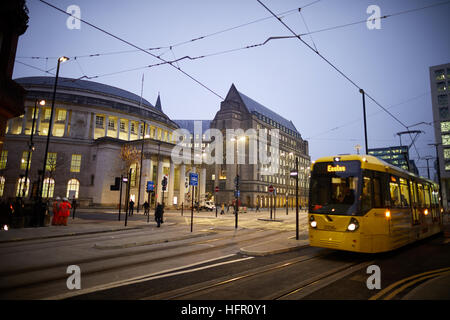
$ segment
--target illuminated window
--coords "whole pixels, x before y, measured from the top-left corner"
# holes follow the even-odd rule
[[[2,176],[0,176],[0,197],[2,197],[4,192],[5,178]]]
[[[445,82],[438,82],[437,85],[437,91],[440,92],[445,92],[447,89]]]
[[[450,145],[450,134],[446,134],[442,135],[442,144],[445,145]]]
[[[47,108],[45,108],[44,111],[44,119],[42,120],[47,121],[51,120],[50,119],[51,113],[51,109]]]
[[[57,153],[48,153],[46,167],[46,171],[55,171],[56,167],[57,155]]]
[[[437,70],[433,73],[435,73],[435,80],[445,80],[445,74],[444,69],[439,69],[441,70]]]
[[[441,132],[449,132],[450,130],[450,121],[443,121],[445,122],[441,122]]]
[[[67,192],[66,197],[70,199],[76,198],[77,200],[79,193],[79,186],[80,184],[78,180],[76,179],[71,179],[68,181],[67,188]]]
[[[136,185],[136,179],[137,167],[136,163],[135,163],[130,166],[131,172],[130,183],[130,187],[135,187]]]
[[[67,114],[66,110],[62,109],[60,110],[58,110],[57,117],[57,121],[64,121],[66,120],[66,116]]]
[[[444,149],[444,158],[446,159],[450,159],[450,149]]]
[[[115,128],[115,120],[113,119],[109,119],[108,124],[108,129],[114,130]]]
[[[16,192],[16,196],[19,197],[23,197],[21,196],[27,197],[29,188],[30,180],[28,177],[26,185],[25,183],[25,177],[24,177],[20,179],[18,179],[17,183]]]
[[[21,171],[22,170],[26,170],[27,167],[28,155],[29,152],[28,151],[24,151],[22,155],[20,166]],[[29,162],[31,162],[32,153],[31,155],[30,153],[30,158]]]
[[[446,162],[448,163],[445,163],[445,169],[446,171],[450,171],[450,162]]]
[[[96,121],[95,119],[96,127],[99,128],[103,128],[104,118],[103,116],[96,116]]]
[[[121,120],[120,123],[120,131],[125,132],[127,132],[126,127],[126,122],[123,120]]]
[[[72,154],[71,165],[70,171],[73,172],[80,172],[81,164],[81,157],[83,157],[79,154]]]
[[[54,179],[50,178],[46,178],[44,181],[43,185],[42,196],[44,198],[52,198],[54,193],[54,189],[55,183]]]
[[[159,128],[157,130],[157,139],[160,140],[162,139],[162,130],[163,129]]]
[[[0,169],[5,169],[7,163],[7,159],[8,151],[6,150],[2,150],[0,158]]]

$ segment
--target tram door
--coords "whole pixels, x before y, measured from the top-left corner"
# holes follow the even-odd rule
[[[412,218],[412,224],[415,225],[419,224],[420,223],[419,219],[420,215],[420,212],[418,206],[417,187],[416,183],[412,181],[410,181],[411,198]]]

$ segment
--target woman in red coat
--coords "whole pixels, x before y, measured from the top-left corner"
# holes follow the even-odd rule
[[[60,206],[61,224],[65,226],[67,226],[68,216],[69,218],[70,214],[71,205],[67,198],[63,198],[63,201]]]
[[[51,224],[54,225],[59,225],[60,213],[60,207],[61,201],[60,197],[56,197],[56,198],[53,203],[53,216]]]

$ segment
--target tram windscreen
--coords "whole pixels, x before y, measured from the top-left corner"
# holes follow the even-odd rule
[[[313,170],[310,183],[309,213],[341,215],[356,215],[358,210],[359,187],[361,175],[360,161],[346,161],[342,162],[316,163]]]

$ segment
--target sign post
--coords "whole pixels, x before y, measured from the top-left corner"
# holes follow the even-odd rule
[[[217,193],[219,192],[219,188],[217,185],[215,188],[215,202],[214,200],[215,204],[215,215],[217,218],[217,212],[218,210],[217,205],[218,207],[217,198]]]
[[[150,203],[151,199],[150,199],[152,191],[153,193],[154,191],[154,182],[152,181],[147,181],[147,186],[146,190],[148,194],[148,204],[150,209]],[[148,224],[149,222],[150,212],[148,212],[147,221]]]
[[[273,208],[273,193],[274,189],[273,185],[269,185],[268,190],[269,194],[271,195],[270,200],[270,220],[272,220]]]
[[[193,186],[192,187],[192,191],[191,200],[192,203],[191,208],[191,232],[193,232],[193,220],[194,202],[194,190],[195,186],[198,186],[198,174],[196,173],[192,173],[192,171],[189,175],[189,185]]]

